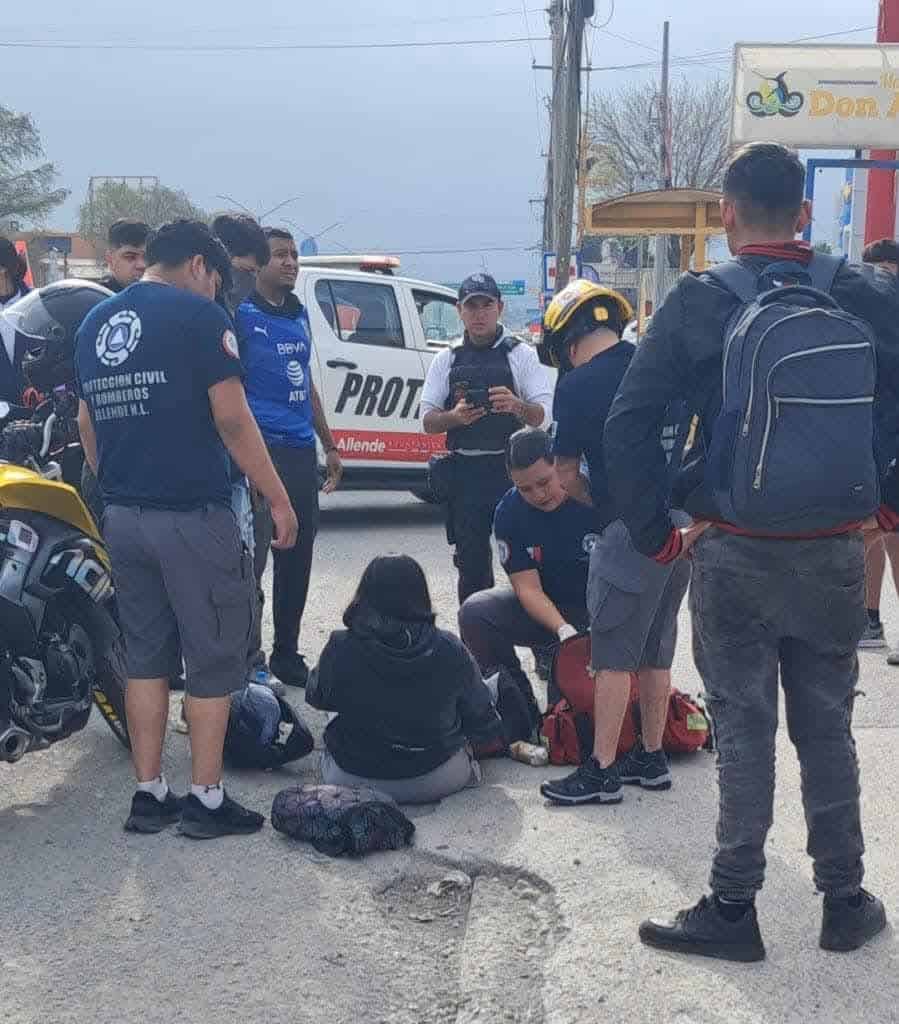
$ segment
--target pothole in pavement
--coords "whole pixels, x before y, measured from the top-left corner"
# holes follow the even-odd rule
[[[423,863],[418,859],[412,871],[379,892],[375,899],[396,947],[403,950],[402,972],[408,997],[377,1018],[378,1024],[470,1024],[474,1022],[540,1024],[546,1019],[542,999],[544,968],[557,942],[565,932],[551,886],[539,877],[501,865],[487,864],[460,866],[448,863]]]

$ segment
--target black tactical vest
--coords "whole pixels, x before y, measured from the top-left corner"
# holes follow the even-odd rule
[[[466,341],[454,348],[449,380],[449,393],[445,406],[445,410],[451,410],[470,388],[505,386],[517,395],[509,358],[510,351],[520,342],[514,336],[504,335],[500,344],[485,348],[479,348]],[[451,430],[447,432],[447,449],[451,451],[459,449],[492,452],[504,452],[509,437],[522,426],[518,418],[510,414],[489,413],[471,425]]]

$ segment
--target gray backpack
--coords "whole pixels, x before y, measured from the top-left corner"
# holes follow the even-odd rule
[[[787,535],[823,531],[870,516],[879,504],[879,474],[876,461],[873,407],[877,374],[874,336],[868,324],[843,310],[830,294],[843,260],[817,253],[808,267],[792,260],[767,265],[760,276],[735,260],[706,273],[743,303],[726,328],[723,356],[723,402],[709,443],[709,477],[718,506],[725,521],[754,532]]]

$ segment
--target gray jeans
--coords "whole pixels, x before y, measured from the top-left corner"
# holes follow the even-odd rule
[[[749,899],[762,887],[765,868],[764,844],[772,822],[775,779],[775,738],[778,725],[778,674],[784,692],[788,733],[800,760],[803,803],[816,886],[825,893],[840,896],[857,891],[863,876],[859,773],[851,725],[853,695],[858,676],[856,648],[865,626],[863,541],[860,533],[810,540],[775,540],[736,536],[711,527],[693,548],[693,575],[690,599],[693,622],[694,656],[708,694],[718,749],[719,813],[716,850],[710,879],[713,891],[731,899]]]
[[[463,789],[476,787],[481,784],[481,773],[479,763],[471,757],[466,749],[462,749],[437,768],[421,776],[403,779],[371,779],[344,772],[327,750],[322,752],[320,766],[323,782],[327,784],[353,787],[366,786],[377,790],[391,797],[399,803],[416,804],[436,802]]]

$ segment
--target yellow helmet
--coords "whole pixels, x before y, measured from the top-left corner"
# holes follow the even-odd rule
[[[544,336],[541,348],[541,358],[543,362],[561,369],[570,369],[566,348],[581,337],[605,325],[620,335],[634,316],[633,309],[625,297],[618,292],[585,279],[577,279],[572,281],[553,298],[545,311],[543,319]]]

